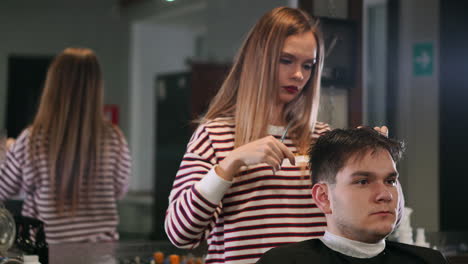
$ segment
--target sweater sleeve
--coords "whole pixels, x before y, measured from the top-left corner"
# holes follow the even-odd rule
[[[22,162],[22,158],[24,158],[27,143],[25,139],[25,133],[23,133],[7,152],[4,162],[0,166],[0,200],[5,200],[19,193],[23,183]]]
[[[121,199],[124,197],[128,190],[129,183],[129,179],[132,173],[131,166],[132,168],[132,161],[128,144],[122,132],[116,127],[117,135],[117,142],[118,146],[117,161],[115,175],[116,177],[114,181],[116,194],[116,199]]]
[[[171,242],[176,246],[182,248],[193,248],[198,246],[207,236],[218,218],[222,208],[221,201],[224,195],[231,185],[231,182],[221,179],[215,172],[214,168],[218,163],[210,138],[209,134],[202,124],[193,135],[188,145],[175,179],[169,199],[169,206],[166,213],[165,222],[165,230]]]

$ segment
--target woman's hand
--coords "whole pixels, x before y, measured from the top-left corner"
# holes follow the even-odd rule
[[[6,141],[6,148],[8,151],[15,142],[15,139],[13,138],[8,138]]]
[[[389,133],[388,127],[384,126],[381,127],[375,126],[373,129],[380,133],[382,135],[386,137],[388,137]],[[359,126],[356,128],[361,128],[364,126]]]
[[[385,126],[380,127],[376,126],[375,128],[374,126],[374,130],[378,131],[381,134],[386,137],[388,137],[389,133],[388,128]]]
[[[244,145],[235,149],[222,161],[219,164],[215,169],[217,174],[225,180],[232,181],[233,177],[239,171],[240,167],[265,163],[269,164],[272,167],[273,173],[280,169],[283,159],[288,158],[292,164],[295,164],[295,158],[293,153],[281,142],[273,136],[267,136]]]

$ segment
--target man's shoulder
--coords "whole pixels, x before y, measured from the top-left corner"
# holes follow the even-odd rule
[[[426,260],[430,260],[429,264],[430,263],[447,263],[444,256],[439,251],[429,248],[412,245],[397,242],[391,241],[386,241],[386,248],[390,250],[394,250],[403,251],[421,258]]]
[[[308,239],[310,240],[300,241],[302,242],[291,243],[271,249],[270,251],[279,251],[286,252],[288,251],[300,253],[301,252],[309,252],[319,247],[324,244],[319,240],[321,239]]]
[[[310,239],[305,241],[288,244],[271,249],[265,253],[262,257],[257,263],[260,264],[273,264],[280,263],[284,264],[289,263],[299,263],[301,259],[307,259],[314,258],[314,256],[318,257],[320,251],[319,249],[323,246],[322,242],[318,239]]]
[[[386,241],[387,248],[391,248],[403,250],[413,252],[418,252],[426,254],[433,254],[440,255],[442,254],[438,251],[430,248],[413,245],[403,243],[392,241]]]

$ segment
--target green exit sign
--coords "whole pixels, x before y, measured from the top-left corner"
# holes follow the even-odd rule
[[[432,76],[433,72],[433,60],[434,62],[433,43],[417,43],[413,45],[413,76]]]

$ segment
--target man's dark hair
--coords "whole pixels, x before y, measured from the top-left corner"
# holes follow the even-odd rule
[[[309,165],[312,177],[312,185],[319,182],[324,181],[328,183],[335,183],[337,173],[345,166],[349,159],[353,157],[359,159],[363,158],[365,154],[369,151],[375,152],[379,150],[387,150],[396,164],[400,160],[404,150],[404,143],[387,137],[382,135],[378,132],[371,128],[363,127],[364,128],[346,129],[335,129],[321,136],[309,150],[309,156],[310,158]]]

